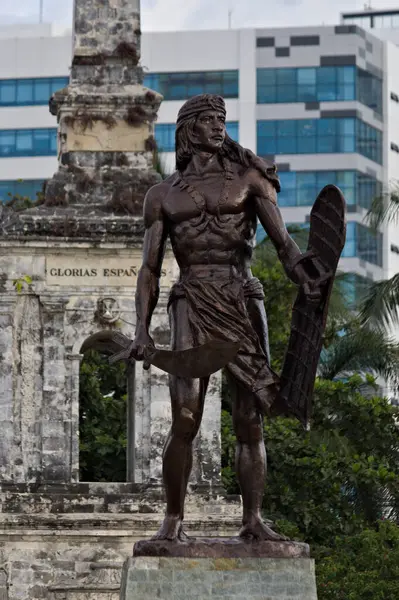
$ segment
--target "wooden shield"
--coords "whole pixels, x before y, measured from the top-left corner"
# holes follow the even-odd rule
[[[277,405],[286,407],[285,412],[296,416],[304,426],[308,427],[310,417],[314,384],[321,351],[328,310],[330,296],[339,259],[345,243],[346,231],[346,204],[342,193],[335,185],[328,185],[319,193],[311,212],[308,248],[301,260],[306,272],[310,273],[312,281],[319,281],[321,285],[322,297],[317,301],[310,300],[301,286],[293,308],[290,339],[281,375],[280,397]]]

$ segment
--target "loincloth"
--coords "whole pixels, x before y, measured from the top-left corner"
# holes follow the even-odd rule
[[[257,278],[244,279],[237,277],[219,276],[216,272],[216,276],[194,276],[184,277],[172,287],[169,300],[169,306],[180,298],[185,298],[187,307],[187,314],[193,340],[195,345],[200,345],[212,339],[241,342],[240,349],[234,360],[226,365],[227,370],[237,383],[255,395],[259,409],[263,414],[268,413],[274,398],[274,389],[279,380],[278,376],[271,368],[258,336],[250,319],[247,309],[248,298],[263,300],[264,296],[262,285]]]

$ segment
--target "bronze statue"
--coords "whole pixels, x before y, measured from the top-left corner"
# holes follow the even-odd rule
[[[251,273],[250,264],[258,218],[273,243],[288,276],[301,287],[302,299],[318,307],[325,296],[326,282],[332,278],[321,265],[318,270],[312,251],[304,257],[287,232],[277,205],[277,196],[280,186],[275,166],[242,147],[226,134],[226,112],[224,100],[216,95],[199,95],[188,100],[179,111],[176,132],[176,172],[147,193],[144,206],[145,235],[142,266],[139,274],[136,294],[137,324],[135,340],[128,349],[129,358],[146,361],[154,350],[154,344],[149,332],[151,317],[158,300],[160,275],[166,242],[169,237],[180,271],[180,278],[171,291],[168,307],[171,325],[172,352],[196,348],[214,339],[236,344],[226,368],[233,398],[233,422],[237,439],[236,468],[243,499],[243,518],[240,537],[258,540],[276,540],[283,539],[262,521],[261,508],[266,472],[266,457],[262,425],[262,415],[290,412],[290,400],[279,393],[279,378],[270,367],[267,326],[262,285]],[[170,374],[170,391],[172,406],[172,425],[163,454],[163,477],[167,500],[166,516],[155,539],[184,540],[183,522],[186,491],[192,465],[192,444],[200,426],[209,378],[180,377]]]

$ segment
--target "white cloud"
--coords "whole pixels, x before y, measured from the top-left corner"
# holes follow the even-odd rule
[[[233,8],[232,23],[233,27],[281,27],[286,26],[332,24],[338,23],[340,12],[363,9],[365,0],[307,0],[248,0],[244,2],[240,0],[141,0],[143,31],[216,28],[227,28],[229,7]],[[38,22],[39,14],[40,0],[0,0],[0,24]],[[72,22],[72,12],[73,0],[43,0],[45,22],[53,21],[69,26]],[[372,0],[373,9],[398,8],[397,0]]]

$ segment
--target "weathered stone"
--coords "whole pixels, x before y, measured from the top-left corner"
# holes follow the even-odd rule
[[[307,544],[289,541],[248,541],[237,538],[218,538],[210,539],[204,538],[190,539],[185,542],[172,542],[165,540],[143,540],[136,543],[133,552],[133,557],[152,557],[215,558],[239,559],[244,558],[309,558],[310,550]]]
[[[167,558],[140,557],[130,559],[124,564],[120,600],[152,600],[156,598],[161,600],[194,598],[198,600],[218,599],[243,600],[250,598],[254,600],[317,600],[314,566],[314,561],[307,558],[288,559],[258,558]]]

